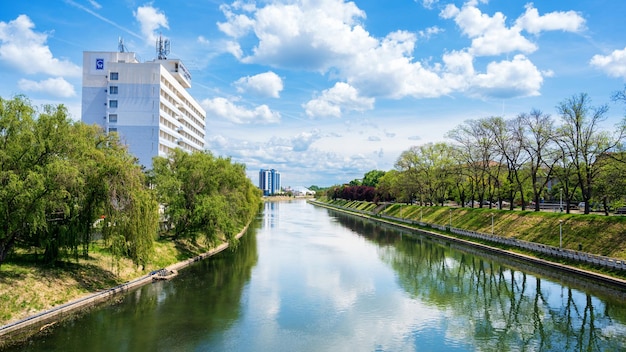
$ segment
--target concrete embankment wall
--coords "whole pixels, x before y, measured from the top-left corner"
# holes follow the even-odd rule
[[[71,316],[79,311],[88,309],[98,304],[111,300],[119,295],[153,282],[153,274],[148,274],[141,277],[109,289],[83,297],[45,311],[40,312],[36,314],[26,318],[0,327],[0,348],[23,340]],[[207,252],[184,261],[173,264],[164,269],[168,270],[174,270],[178,271],[200,261],[210,257],[228,248],[230,243],[223,243]],[[249,227],[247,225],[241,232],[236,235],[237,239],[241,238]]]

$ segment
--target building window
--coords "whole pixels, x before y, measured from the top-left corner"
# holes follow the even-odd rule
[[[108,129],[110,134],[110,132],[117,132],[117,128],[115,127],[111,127]]]
[[[118,86],[110,86],[109,89],[109,93],[112,94],[118,94]]]
[[[109,107],[112,108],[117,108],[118,106],[118,101],[116,100],[109,100]]]
[[[119,76],[118,72],[111,72],[110,75],[110,80],[118,80],[118,74]]]
[[[116,114],[109,114],[109,122],[112,123],[116,123],[118,120],[118,115]]]

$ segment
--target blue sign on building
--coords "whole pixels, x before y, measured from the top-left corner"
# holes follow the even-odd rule
[[[104,59],[100,58],[97,58],[96,61],[96,70],[104,70]]]

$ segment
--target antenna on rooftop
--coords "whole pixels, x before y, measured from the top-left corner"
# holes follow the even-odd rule
[[[168,55],[170,51],[170,41],[167,39],[164,40],[161,34],[160,35],[156,42],[156,48],[157,58],[160,60],[166,60]]]
[[[124,42],[122,37],[119,37],[118,40],[118,49],[120,53],[123,53],[127,51],[126,46],[125,48]]]

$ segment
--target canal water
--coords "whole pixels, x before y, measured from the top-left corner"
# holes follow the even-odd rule
[[[154,283],[131,292],[118,301],[57,325],[53,330],[14,349],[21,351],[620,351],[626,351],[626,293],[614,288],[604,287],[559,273],[498,257],[424,236],[411,234],[298,201],[265,203],[265,210],[234,250],[229,250],[182,271],[171,281]]]

